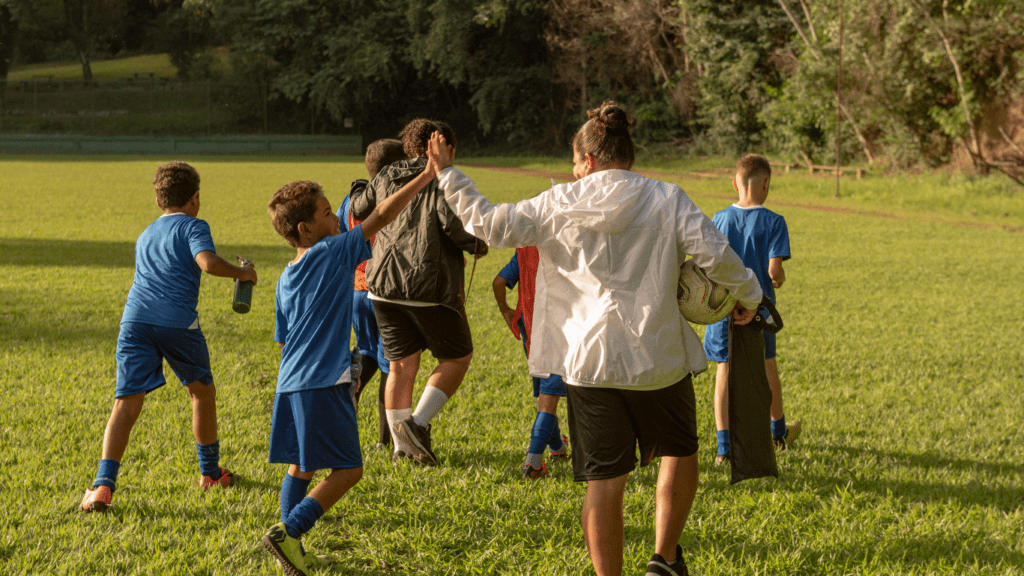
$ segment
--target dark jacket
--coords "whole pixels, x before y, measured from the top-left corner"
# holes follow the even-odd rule
[[[464,280],[464,260],[462,252],[484,255],[488,249],[485,242],[469,234],[447,204],[435,178],[419,192],[394,221],[380,230],[376,235],[372,250],[373,256],[366,269],[366,283],[372,295],[391,300],[404,300],[437,303],[459,311],[462,307],[459,296]],[[397,162],[383,169],[363,191],[351,191],[351,213],[355,219],[362,220],[369,216],[377,205],[423,171],[428,163],[425,157]]]

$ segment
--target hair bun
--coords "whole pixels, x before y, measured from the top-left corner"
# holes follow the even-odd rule
[[[602,103],[600,107],[588,111],[588,117],[593,120],[600,132],[615,136],[628,134],[634,122],[620,105],[611,100],[607,100]]]

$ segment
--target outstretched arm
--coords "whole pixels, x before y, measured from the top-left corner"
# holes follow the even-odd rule
[[[364,237],[368,240],[382,228],[393,221],[409,203],[413,197],[435,178],[437,173],[436,165],[432,161],[428,161],[426,168],[419,174],[396,192],[377,205],[369,216],[361,224]]]
[[[210,274],[214,276],[232,278],[245,281],[257,282],[257,275],[254,266],[251,262],[245,266],[236,266],[225,260],[212,251],[205,250],[200,252],[195,256],[195,260],[203,272]]]

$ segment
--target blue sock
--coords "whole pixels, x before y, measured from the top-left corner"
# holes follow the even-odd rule
[[[200,470],[203,475],[209,477],[213,480],[217,480],[222,476],[219,464],[219,440],[215,440],[213,443],[206,445],[196,443],[198,457]]]
[[[554,421],[548,445],[552,451],[557,451],[563,448],[563,443],[561,437],[561,431],[558,422],[557,416],[554,416]]]
[[[771,420],[771,428],[772,434],[775,439],[780,439],[786,436],[786,422],[784,414],[780,419],[776,420]]]
[[[316,500],[310,497],[305,497],[290,512],[287,519],[284,521],[288,535],[294,538],[299,538],[310,529],[323,514],[324,510]]]
[[[112,494],[116,488],[116,482],[120,464],[119,462],[111,459],[104,459],[100,461],[98,469],[93,485],[94,489],[101,485],[105,485],[111,488]]]
[[[718,455],[730,455],[730,435],[729,430],[725,430],[718,430],[716,434],[717,438],[718,449],[717,451]]]
[[[534,423],[531,434],[531,441],[528,449],[528,453],[533,454],[542,454],[545,448],[552,440],[552,432],[557,429],[557,417],[549,413],[538,411]]]
[[[286,473],[280,492],[280,501],[281,521],[285,522],[293,509],[297,505],[305,498],[307,490],[311,480],[305,480],[290,475]]]

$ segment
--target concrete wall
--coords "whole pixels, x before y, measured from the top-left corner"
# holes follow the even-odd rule
[[[0,153],[41,154],[116,154],[120,155],[177,154],[187,155],[284,154],[361,154],[361,141],[359,136],[227,136],[193,137],[95,136],[0,134]]]

